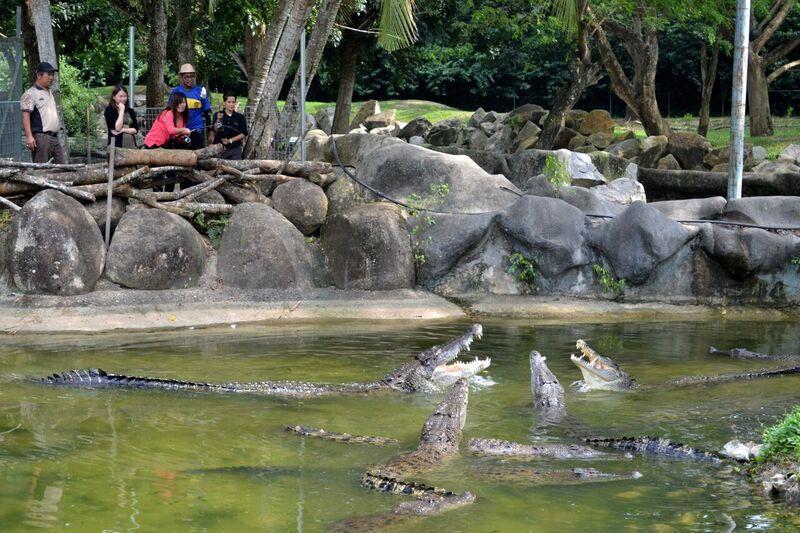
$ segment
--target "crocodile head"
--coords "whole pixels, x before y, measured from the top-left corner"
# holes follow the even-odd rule
[[[468,388],[466,379],[459,379],[448,395],[436,408],[426,421],[421,432],[420,449],[427,448],[434,448],[439,455],[455,453],[458,449],[466,419],[468,400]]]
[[[564,390],[556,377],[548,367],[546,363],[546,357],[542,356],[539,352],[534,350],[530,352],[531,382],[531,386],[533,393],[535,407],[553,415],[563,414],[565,410],[565,405]]]
[[[581,370],[584,380],[582,390],[629,390],[637,387],[637,383],[612,360],[599,354],[594,350],[583,340],[578,340],[575,347],[580,351],[580,355],[572,354],[569,359]]]
[[[461,378],[468,378],[489,367],[491,359],[476,359],[470,362],[454,361],[462,350],[468,350],[474,339],[480,339],[482,335],[482,328],[481,324],[474,324],[465,333],[447,343],[431,347],[416,355],[413,360],[394,370],[382,378],[382,382],[390,388],[407,392],[438,392],[452,385]]]

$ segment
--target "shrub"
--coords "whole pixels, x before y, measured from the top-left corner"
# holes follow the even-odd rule
[[[537,290],[536,284],[538,276],[536,257],[529,258],[518,252],[507,256],[507,272],[515,277],[517,281],[523,285],[526,293],[531,293]]]
[[[758,459],[762,460],[771,460],[778,459],[782,457],[796,460],[800,460],[800,406],[796,406],[791,412],[787,413],[779,423],[764,430],[762,436],[765,447]]]
[[[85,135],[85,119],[86,109],[95,103],[96,97],[90,89],[84,86],[77,68],[62,60],[60,64],[59,76],[60,76],[62,109],[64,117],[65,128],[68,135]]]
[[[571,177],[565,164],[557,157],[551,154],[546,157],[544,170],[544,174],[547,180],[556,188],[570,185],[571,181]]]

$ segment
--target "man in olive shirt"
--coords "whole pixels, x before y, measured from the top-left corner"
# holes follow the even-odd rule
[[[57,69],[47,62],[37,64],[36,71],[36,82],[20,98],[23,128],[26,140],[26,146],[32,153],[32,159],[34,163],[42,163],[53,159],[55,163],[67,163],[66,155],[58,140],[58,133],[61,128],[56,103],[50,89],[54,76]]]

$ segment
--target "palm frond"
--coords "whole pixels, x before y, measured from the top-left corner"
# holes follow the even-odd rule
[[[380,46],[391,52],[410,45],[418,39],[418,34],[413,12],[414,6],[414,0],[381,0],[380,34],[378,40]]]
[[[577,30],[578,25],[577,14],[577,0],[551,0],[551,4],[554,15],[560,22],[567,32],[571,33]]]

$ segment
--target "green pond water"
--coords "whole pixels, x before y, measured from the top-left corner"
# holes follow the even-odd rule
[[[253,396],[113,390],[85,390],[26,383],[26,379],[72,368],[100,367],[110,372],[213,382],[284,379],[332,382],[371,381],[405,362],[410,355],[461,333],[469,323],[301,325],[279,328],[263,326],[118,335],[4,337],[0,349],[0,531],[51,529],[82,531],[322,531],[341,520],[387,513],[403,498],[362,489],[358,480],[366,468],[417,446],[421,425],[442,397],[396,393],[294,400]],[[524,442],[576,442],[579,436],[659,435],[716,451],[731,438],[752,439],[800,400],[800,375],[690,388],[627,393],[566,391],[569,416],[561,425],[543,425],[532,411],[528,352],[539,350],[566,388],[581,375],[568,359],[576,338],[586,338],[598,351],[612,357],[643,385],[683,375],[723,373],[766,365],[707,355],[708,346],[740,346],[771,353],[800,353],[800,325],[794,323],[672,322],[538,325],[531,321],[483,321],[485,335],[467,355],[492,356],[493,364],[482,376],[483,385],[472,385],[461,455],[423,476],[426,482],[456,491],[471,490],[479,496],[474,504],[433,517],[411,519],[387,526],[386,531],[722,531],[746,529],[798,530],[798,514],[759,496],[756,488],[730,466],[643,457],[601,461],[532,461],[477,457],[465,451],[470,437],[492,437]],[[641,471],[641,479],[551,487],[500,474],[514,467],[566,468],[575,466],[595,467],[608,472]],[[283,429],[290,424],[324,427],[328,430],[396,438],[399,443],[383,447],[352,445],[296,437]]]

